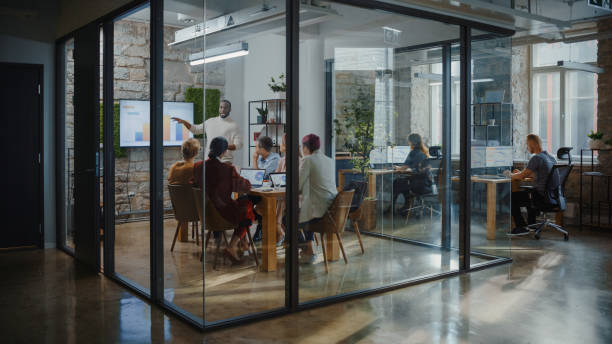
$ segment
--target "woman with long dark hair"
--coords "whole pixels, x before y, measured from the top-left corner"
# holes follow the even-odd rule
[[[236,225],[236,228],[230,242],[229,246],[225,251],[225,255],[233,261],[240,262],[238,245],[248,229],[254,221],[253,203],[246,196],[240,197],[236,200],[232,199],[232,193],[235,192],[241,194],[247,193],[251,188],[250,182],[246,179],[240,176],[233,165],[221,161],[228,149],[228,141],[223,137],[216,137],[211,141],[207,160],[205,163],[205,191],[209,201],[213,203],[214,207],[225,220]],[[194,166],[194,185],[199,185],[202,178],[202,163],[200,162]]]

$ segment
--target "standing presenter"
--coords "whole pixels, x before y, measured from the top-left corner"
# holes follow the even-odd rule
[[[205,138],[224,137],[228,142],[228,148],[226,153],[220,160],[225,163],[234,164],[234,152],[241,149],[243,145],[240,129],[234,120],[230,118],[231,108],[231,103],[227,100],[221,100],[219,107],[219,116],[211,118],[200,124],[193,124],[180,118],[172,117],[172,119],[182,124],[195,135],[204,134]],[[209,148],[205,142],[206,151],[204,156],[208,156]]]

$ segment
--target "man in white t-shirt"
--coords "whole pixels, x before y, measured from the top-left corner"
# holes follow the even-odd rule
[[[233,164],[234,151],[242,149],[243,144],[240,129],[234,120],[230,118],[231,104],[229,100],[221,100],[219,107],[219,116],[211,118],[200,124],[192,124],[189,122],[180,118],[172,117],[172,119],[182,124],[195,135],[201,134],[205,134],[205,142],[214,138],[220,136],[225,138],[228,142],[228,150],[220,161],[227,163]],[[207,157],[209,149],[208,145],[205,143],[205,157]]]

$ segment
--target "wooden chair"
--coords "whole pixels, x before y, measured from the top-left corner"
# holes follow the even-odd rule
[[[220,231],[225,243],[229,248],[229,244],[225,234],[226,230],[235,230],[235,225],[226,220],[219,213],[213,203],[206,198],[206,203],[205,212],[203,215],[204,208],[202,204],[203,193],[201,188],[193,188],[193,193],[195,201],[195,204],[204,228],[208,231],[206,237],[204,247],[207,248],[211,233]],[[254,257],[257,267],[259,264],[256,249],[249,230],[247,230],[250,251]],[[213,265],[213,269],[216,269],[218,254],[219,256],[221,242],[218,241]],[[200,261],[203,260],[202,254],[200,254]]]
[[[312,232],[320,234],[321,244],[324,260],[326,272],[328,272],[328,264],[326,251],[325,249],[324,234],[335,234],[338,240],[345,263],[348,264],[348,262],[342,242],[340,234],[344,231],[354,193],[354,189],[349,191],[341,191],[336,197],[328,210],[320,220],[312,224],[308,225],[306,229]]]
[[[362,254],[366,253],[365,252],[361,237],[358,223],[361,219],[362,213],[361,206],[363,202],[367,188],[367,183],[363,182],[351,181],[344,190],[355,190],[351,203],[348,218],[351,222],[354,231],[357,236],[360,246]]]
[[[194,198],[191,185],[168,185],[169,194],[174,211],[174,216],[177,222],[178,222],[171,247],[171,252],[173,251],[179,232],[181,225],[187,223],[186,229],[188,230],[188,223],[190,222],[195,223],[195,227],[197,228],[197,223],[200,219],[194,202]],[[196,228],[196,242],[199,246],[199,232]]]

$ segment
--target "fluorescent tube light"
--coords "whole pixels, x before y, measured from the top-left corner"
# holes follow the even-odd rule
[[[248,43],[243,42],[216,48],[209,49],[205,51],[205,55],[201,52],[190,55],[190,65],[195,66],[218,61],[229,59],[242,56],[248,55]]]

